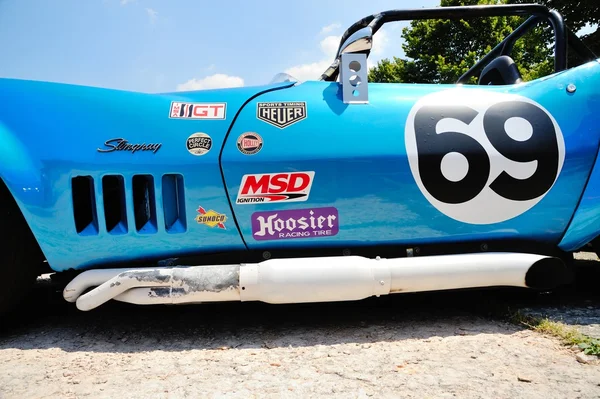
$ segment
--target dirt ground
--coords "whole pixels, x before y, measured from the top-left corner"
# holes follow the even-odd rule
[[[386,397],[431,398],[600,398],[600,364],[578,362],[576,352],[554,339],[509,323],[504,314],[517,308],[536,309],[570,309],[592,318],[600,316],[600,296],[591,283],[599,274],[565,291],[551,294],[507,289],[400,295],[347,303],[274,306],[258,303],[239,303],[165,307],[142,307],[112,303],[90,312],[81,312],[63,301],[55,290],[40,287],[35,295],[35,306],[23,308],[19,325],[4,325],[0,337],[0,398],[180,398],[281,398],[312,397],[345,398]],[[600,267],[598,263],[591,266],[596,274]],[[574,323],[587,324],[577,317]]]

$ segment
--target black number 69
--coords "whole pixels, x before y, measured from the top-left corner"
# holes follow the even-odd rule
[[[423,184],[429,193],[440,202],[451,204],[459,204],[469,201],[479,195],[485,187],[490,176],[490,163],[495,161],[480,142],[467,134],[456,132],[436,133],[436,124],[444,118],[456,119],[470,126],[479,113],[468,106],[458,105],[456,106],[424,106],[416,113],[414,121],[419,173]],[[505,101],[493,105],[486,110],[483,119],[483,128],[485,134],[495,149],[504,157],[512,161],[523,163],[537,161],[535,172],[527,179],[518,179],[503,171],[489,185],[490,189],[503,198],[516,201],[525,201],[534,199],[546,193],[552,186],[556,178],[559,166],[559,146],[555,127],[551,119],[544,110],[531,103],[520,101]],[[442,172],[442,158],[451,151],[462,154],[468,160],[468,172],[460,181],[449,181]],[[508,135],[505,129],[505,122],[514,117],[522,118],[529,122],[532,128],[531,138],[521,141],[515,140]]]

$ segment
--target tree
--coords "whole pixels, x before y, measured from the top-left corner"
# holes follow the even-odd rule
[[[587,25],[595,26],[595,30],[582,36],[581,39],[595,54],[600,55],[600,29],[597,27],[600,22],[600,1],[596,0],[511,0],[508,2],[512,4],[521,3],[529,3],[534,2],[546,5],[548,8],[555,9],[563,15],[565,22],[573,32],[577,32]]]
[[[405,59],[395,57],[391,60],[385,58],[369,71],[369,80],[376,82],[452,83],[456,80],[524,21],[523,16],[474,18],[466,20],[413,20],[408,27],[403,29]],[[553,65],[551,39],[548,29],[539,26],[518,40],[511,55],[519,67],[524,79],[529,80],[552,73]],[[575,31],[588,23],[597,23],[599,19],[597,0],[585,0],[578,2],[563,0],[540,0],[549,6],[563,12],[567,21]],[[519,3],[531,2],[531,0],[441,0],[441,6],[458,6],[462,5]],[[586,8],[587,4],[595,4],[587,9],[571,10],[574,3],[587,3],[579,8]],[[598,32],[587,36],[593,38]]]

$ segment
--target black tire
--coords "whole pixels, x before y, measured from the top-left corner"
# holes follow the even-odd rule
[[[592,250],[596,253],[596,254],[600,259],[600,236],[598,236],[588,244],[586,245],[589,246],[590,246]]]
[[[0,274],[5,282],[0,290],[0,315],[6,314],[23,300],[30,292],[40,271],[44,258],[34,237],[11,194],[0,178]]]

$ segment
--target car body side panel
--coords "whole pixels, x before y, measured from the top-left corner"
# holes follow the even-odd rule
[[[223,90],[161,94],[146,94],[79,86],[7,79],[0,79],[0,88],[2,107],[0,111],[0,175],[17,201],[51,267],[57,271],[90,267],[96,264],[169,257],[191,253],[246,249],[232,220],[219,165],[219,154],[224,138],[239,108],[250,98],[260,92],[286,87],[291,83]],[[90,176],[94,183],[98,230],[89,234],[78,234],[74,223],[71,179],[76,176]],[[112,235],[106,231],[101,179],[107,175],[122,176],[125,188],[127,231]],[[154,184],[157,226],[154,232],[138,232],[134,222],[132,177],[139,174],[152,175]],[[162,177],[166,174],[182,175],[184,187],[185,228],[173,234],[166,231],[163,212]],[[171,101],[194,103],[227,103],[225,119],[217,120],[170,119]],[[150,151],[99,153],[97,148],[105,148],[104,142],[114,138],[123,138],[132,143],[162,143],[160,149],[154,153]],[[204,155],[195,157],[186,148],[187,137],[196,132],[207,133],[212,139],[212,149]],[[206,211],[213,210],[230,218],[222,228],[195,223],[200,205]]]
[[[246,105],[233,126],[223,151],[222,166],[230,200],[240,228],[249,248],[255,249],[386,244],[427,244],[470,240],[529,239],[558,244],[576,208],[596,156],[600,137],[600,64],[593,62],[578,68],[522,85],[499,87],[466,86],[462,89],[465,96],[489,93],[515,94],[537,102],[550,113],[560,127],[565,145],[565,157],[561,172],[550,190],[535,206],[519,215],[500,222],[484,224],[465,223],[450,217],[436,209],[424,196],[411,172],[405,139],[405,124],[415,103],[426,96],[447,90],[458,90],[454,85],[369,84],[369,104],[342,104],[340,83],[307,82],[285,90],[263,94]],[[307,209],[334,206],[339,212],[339,233],[335,235],[297,239],[258,240],[253,237],[251,220],[254,212]],[[314,171],[315,175],[308,201],[302,202],[247,204],[235,204],[243,174]],[[282,129],[257,119],[257,102],[286,102],[307,101],[307,118]],[[245,156],[236,147],[236,139],[245,132],[257,132],[262,138],[264,143],[260,153]],[[576,84],[577,92],[570,94],[565,90],[568,84]]]
[[[575,251],[581,248],[600,234],[600,165],[597,158],[596,162],[590,175],[589,180],[578,207],[568,228],[561,240],[559,246],[563,251]]]

